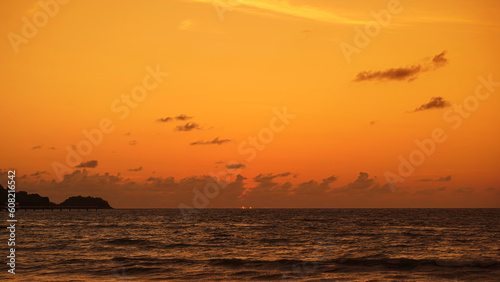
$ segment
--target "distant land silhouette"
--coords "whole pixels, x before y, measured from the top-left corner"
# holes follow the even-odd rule
[[[73,196],[58,204],[51,202],[49,198],[41,196],[35,193],[31,194],[24,191],[17,191],[16,194],[16,201],[20,207],[45,206],[43,207],[78,207],[87,206],[96,207],[100,209],[112,209],[112,208],[107,201],[101,198],[88,196],[89,197],[77,196]],[[0,184],[0,197],[1,201],[4,206],[7,204],[7,190]]]

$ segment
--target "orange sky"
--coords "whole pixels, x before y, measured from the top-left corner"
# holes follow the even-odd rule
[[[212,207],[500,207],[499,93],[500,71],[498,51],[500,47],[500,6],[498,1],[303,1],[226,0],[118,1],[22,1],[0,2],[1,25],[0,58],[2,66],[0,79],[1,129],[0,168],[18,170],[18,189],[43,194],[57,203],[74,194],[102,196],[115,207],[177,207],[180,202],[193,207],[194,187],[201,191],[213,180],[209,176],[227,176],[230,183],[212,198],[202,193]],[[400,155],[407,160],[418,147],[414,141],[431,138],[435,128],[441,128],[447,137],[408,175],[399,174]],[[75,160],[84,164],[79,168],[67,162],[68,149],[91,143],[91,153]],[[113,128],[93,145],[82,132],[99,129],[102,122]],[[400,177],[394,187],[386,184],[388,172]],[[292,116],[284,121],[276,113],[285,110]],[[465,101],[466,105],[464,118],[456,111]],[[484,86],[479,77],[487,81],[490,75],[493,84]],[[257,137],[257,149],[248,140]],[[378,13],[386,22],[376,23]]]

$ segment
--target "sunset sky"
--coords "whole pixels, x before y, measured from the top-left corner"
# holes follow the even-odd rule
[[[1,30],[0,53],[0,98],[2,126],[0,132],[0,169],[17,169],[18,189],[47,196],[56,204],[73,195],[103,196],[114,208],[175,208],[182,204],[194,206],[193,199],[201,199],[203,207],[500,207],[500,19],[500,2],[493,0],[471,1],[373,1],[349,0],[275,1],[253,0],[85,1],[0,1]],[[413,165],[413,171],[400,174],[401,158],[409,162],[410,156],[424,156],[421,164]],[[441,140],[429,154],[422,153],[417,143],[433,138]],[[400,180],[389,186],[386,175],[396,175]],[[97,132],[93,141],[84,133]],[[213,176],[223,179],[215,187]],[[89,154],[81,154],[90,145]]]

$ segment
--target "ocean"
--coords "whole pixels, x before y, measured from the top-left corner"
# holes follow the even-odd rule
[[[0,279],[13,278],[20,281],[273,281],[500,281],[500,209],[207,209],[191,214],[188,221],[177,209],[116,209],[92,211],[18,211],[16,234],[16,275],[8,274],[6,266]],[[2,232],[2,241],[7,254],[7,232]]]

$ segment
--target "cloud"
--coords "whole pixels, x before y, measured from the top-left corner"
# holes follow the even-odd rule
[[[32,149],[34,150],[43,148],[42,147],[42,145],[36,145],[38,146],[33,146]]]
[[[252,179],[258,183],[269,185],[274,185],[278,183],[273,182],[273,179],[278,178],[290,176],[291,174],[290,172],[286,172],[284,173],[274,174],[270,173],[266,174],[260,174]]]
[[[415,195],[432,195],[436,193],[441,191],[445,191],[446,189],[446,187],[439,187],[441,188],[431,189],[427,189],[419,190],[414,192]]]
[[[194,2],[206,3],[214,6],[217,11],[232,11],[234,10],[250,14],[262,16],[274,15],[287,16],[293,19],[297,18],[314,21],[327,23],[346,24],[364,24],[367,22],[351,18],[345,17],[346,12],[344,11],[335,13],[324,8],[315,7],[308,5],[296,5],[284,0],[280,1],[256,0],[239,0],[235,1],[209,0],[191,0]]]
[[[124,134],[126,136],[131,136],[131,131],[129,131]]]
[[[419,74],[425,72],[437,69],[444,66],[448,63],[448,59],[445,58],[446,51],[445,51],[435,56],[431,59],[424,63],[410,66],[407,67],[393,68],[383,71],[365,71],[358,73],[354,80],[355,82],[368,81],[386,81],[391,80],[402,81],[406,81],[410,82],[418,78]]]
[[[371,187],[375,184],[375,180],[370,178],[369,179],[369,174],[364,172],[360,172],[357,178],[354,182],[348,184],[342,188],[341,189],[352,191],[350,190],[360,190],[367,189]]]
[[[85,169],[64,175],[62,182],[33,177],[17,177],[20,186],[32,193],[38,193],[44,196],[49,196],[52,201],[58,203],[71,196],[79,195],[101,197],[108,201],[115,208],[176,208],[183,204],[193,207],[222,208],[248,206],[256,207],[307,208],[403,207],[434,207],[456,205],[459,197],[470,197],[469,204],[485,196],[494,199],[500,199],[499,189],[490,189],[482,194],[470,187],[448,191],[444,187],[414,191],[405,187],[398,187],[393,194],[388,186],[378,183],[376,178],[362,172],[350,183],[336,185],[338,177],[333,175],[319,181],[311,180],[295,184],[290,183],[295,175],[289,172],[279,173],[261,173],[253,178],[255,184],[246,183],[243,175],[224,176],[219,179],[207,175],[193,176],[178,179],[169,176],[161,177],[154,175],[141,180],[127,178],[118,173],[92,173]],[[0,183],[7,183],[7,170],[0,169]],[[424,196],[438,194],[432,199]],[[40,176],[46,173],[38,172]]]
[[[180,126],[176,126],[174,130],[175,131],[191,131],[195,129],[201,130],[200,129],[202,128],[196,123],[191,123],[189,122],[184,125]]]
[[[47,149],[52,150],[56,150],[56,147],[50,146],[51,147],[47,147]]]
[[[443,98],[441,97],[432,97],[430,101],[427,103],[423,104],[419,107],[414,110],[413,112],[428,110],[433,109],[438,109],[447,107],[451,106],[451,103]]]
[[[314,198],[325,197],[331,190],[330,184],[338,180],[338,176],[331,176],[323,180],[319,183],[313,180],[306,182],[300,184],[292,190],[296,196],[301,197],[306,196]]]
[[[333,193],[342,194],[340,193],[347,194],[365,194],[369,195],[378,194],[387,194],[392,192],[388,184],[381,185],[376,182],[374,178],[370,178],[368,173],[364,172],[360,172],[356,180],[341,187],[332,190]]]
[[[136,144],[139,143],[135,140],[131,140],[130,142],[129,140],[129,145],[132,146],[138,145]]]
[[[30,176],[35,177],[39,177],[44,174],[48,174],[46,175],[50,174],[46,171],[36,171],[36,172],[30,175]]]
[[[257,183],[257,185],[253,187],[245,189],[244,193],[242,196],[243,199],[248,202],[252,205],[267,206],[271,206],[281,200],[281,201],[286,202],[290,197],[292,186],[291,182],[287,182],[280,184],[274,179],[287,177],[293,174],[289,172],[284,172],[286,173],[272,174],[274,173],[260,174],[253,178],[253,181]]]
[[[239,163],[235,163],[237,164],[227,164],[224,166],[228,169],[242,169],[246,167],[246,165]]]
[[[98,166],[98,161],[96,160],[91,160],[89,161],[80,163],[80,164],[76,166],[74,167],[81,168],[94,168]]]
[[[375,125],[376,123],[376,121],[370,121],[369,125],[370,124],[371,125]]]
[[[472,194],[470,193],[474,192],[474,188],[470,187],[461,187],[463,188],[458,188],[454,190],[455,193],[462,194]]]
[[[219,139],[217,136],[216,138],[210,141],[198,141],[190,143],[190,145],[212,145],[214,144],[219,145],[233,141],[230,139]]]
[[[141,165],[140,167],[132,169],[128,169],[128,171],[134,172],[143,171],[141,170],[143,169]]]
[[[158,119],[157,122],[162,122],[179,121],[183,121],[188,120],[193,118],[192,116],[188,116],[184,114],[181,114],[181,115],[174,117],[167,117]]]
[[[416,181],[425,182],[444,182],[451,181],[452,177],[451,175],[444,177],[440,177],[436,179],[425,178],[423,179],[419,179]]]
[[[441,67],[445,65],[449,62],[447,58],[445,58],[446,52],[447,51],[443,51],[443,52],[433,57],[432,62],[436,68],[439,67]]]

